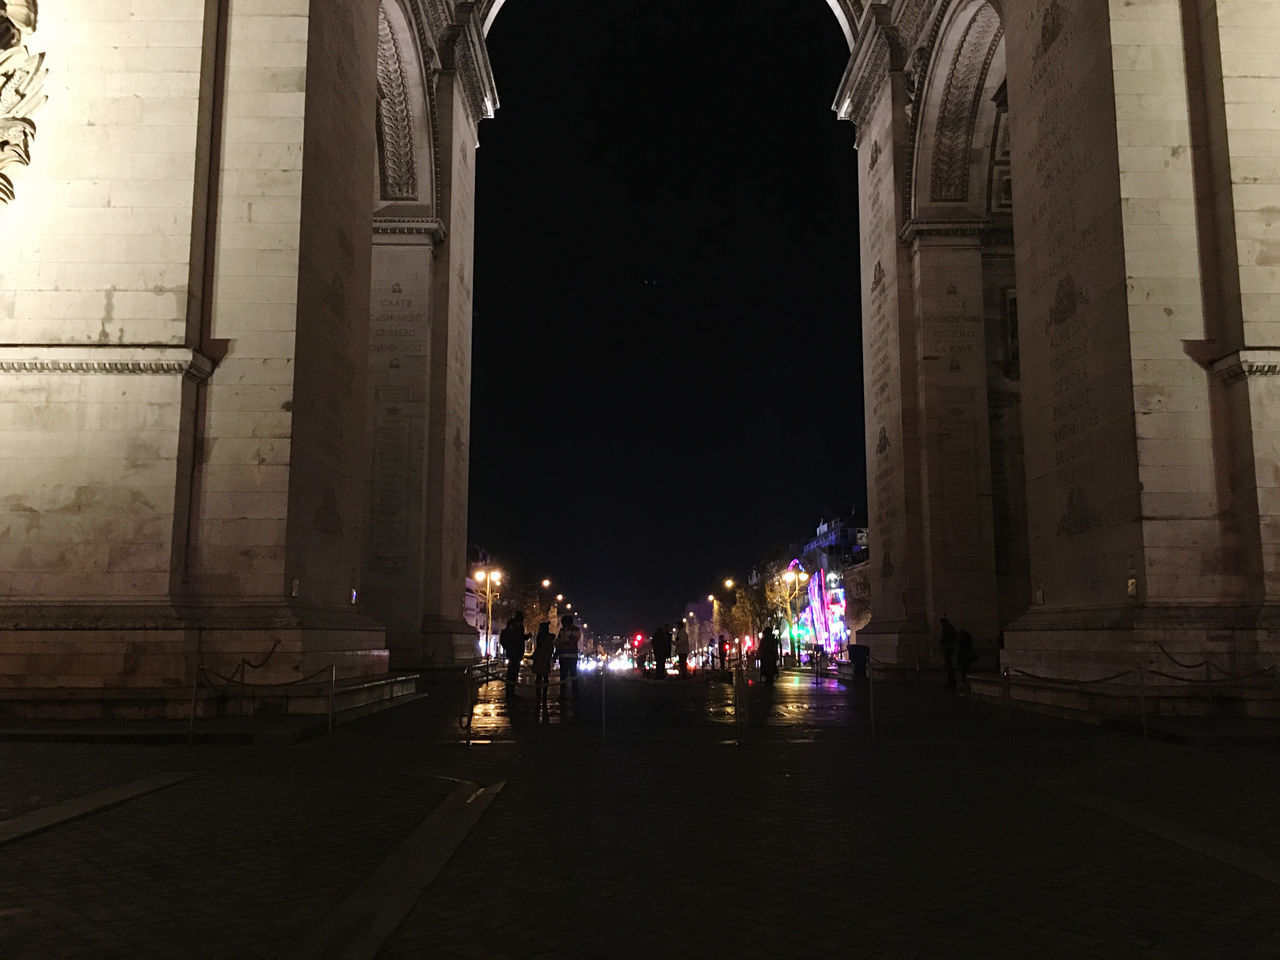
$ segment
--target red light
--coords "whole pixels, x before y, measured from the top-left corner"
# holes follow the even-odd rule
[[[641,644],[643,639],[643,634],[637,634],[634,639],[634,646],[638,648]]]

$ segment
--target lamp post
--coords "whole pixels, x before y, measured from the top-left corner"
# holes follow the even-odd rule
[[[491,622],[492,606],[493,600],[499,596],[499,589],[503,576],[501,571],[493,568],[483,568],[475,571],[474,578],[480,586],[480,594],[486,601],[486,611],[485,660],[491,659],[491,651],[490,646],[492,638]]]
[[[809,574],[802,570],[787,569],[781,576],[784,596],[786,600],[789,641],[792,653],[797,657],[797,667],[799,663],[799,652],[796,645],[794,620],[792,610],[792,600],[798,596],[801,587],[809,578]]]

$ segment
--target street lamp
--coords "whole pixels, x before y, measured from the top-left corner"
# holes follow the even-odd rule
[[[480,595],[485,599],[486,611],[485,658],[489,659],[491,655],[490,648],[492,636],[491,622],[492,606],[493,600],[499,596],[499,589],[503,575],[500,570],[489,568],[484,568],[475,571],[474,578],[480,586]]]
[[[551,585],[551,579],[542,579],[541,584],[542,588],[545,589],[549,588]]]
[[[781,575],[784,596],[786,600],[789,641],[792,653],[797,656],[797,667],[798,665],[798,652],[795,639],[795,630],[792,609],[792,600],[798,596],[801,586],[806,583],[809,578],[809,574],[802,570],[798,571],[789,569]]]
[[[724,587],[731,590],[734,588],[735,582],[732,578],[729,578],[724,581]]]

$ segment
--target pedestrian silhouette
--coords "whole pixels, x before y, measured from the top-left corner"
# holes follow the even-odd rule
[[[578,658],[581,630],[574,624],[574,615],[568,614],[561,617],[561,628],[555,640],[555,651],[560,670],[560,686],[559,699],[562,704],[568,700],[571,685],[573,700],[577,700],[579,691],[578,686]]]
[[[728,647],[728,643],[725,638],[724,634],[720,634],[717,639],[717,650],[720,670],[726,669],[726,660]]]
[[[958,644],[958,633],[945,614],[939,620],[941,631],[940,645],[943,651],[947,677],[946,687],[954,689],[956,686],[955,656]]]
[[[678,671],[681,676],[685,676],[687,672],[687,663],[690,651],[690,639],[688,634],[686,622],[682,620],[677,626],[674,645],[677,659]]]
[[[658,679],[666,679],[666,664],[671,655],[672,645],[671,627],[663,622],[653,634],[651,642],[655,659],[655,665]]]
[[[772,627],[766,627],[760,638],[759,654],[761,678],[767,684],[772,684],[778,675],[778,661],[779,641]]]
[[[555,649],[555,640],[550,630],[550,621],[542,621],[539,625],[538,633],[535,639],[532,661],[535,680],[536,712],[539,717],[549,717],[548,695],[549,675]]]
[[[508,693],[513,693],[517,682],[526,642],[530,635],[524,632],[524,613],[518,611],[508,621],[499,638],[499,642],[508,659],[505,683]]]

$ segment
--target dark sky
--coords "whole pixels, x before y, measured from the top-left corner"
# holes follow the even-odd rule
[[[508,0],[488,38],[502,109],[481,127],[478,160],[470,536],[519,581],[552,577],[598,632],[647,631],[723,580],[811,536],[821,516],[865,509],[854,129],[829,109],[849,53],[838,24],[824,0]]]

